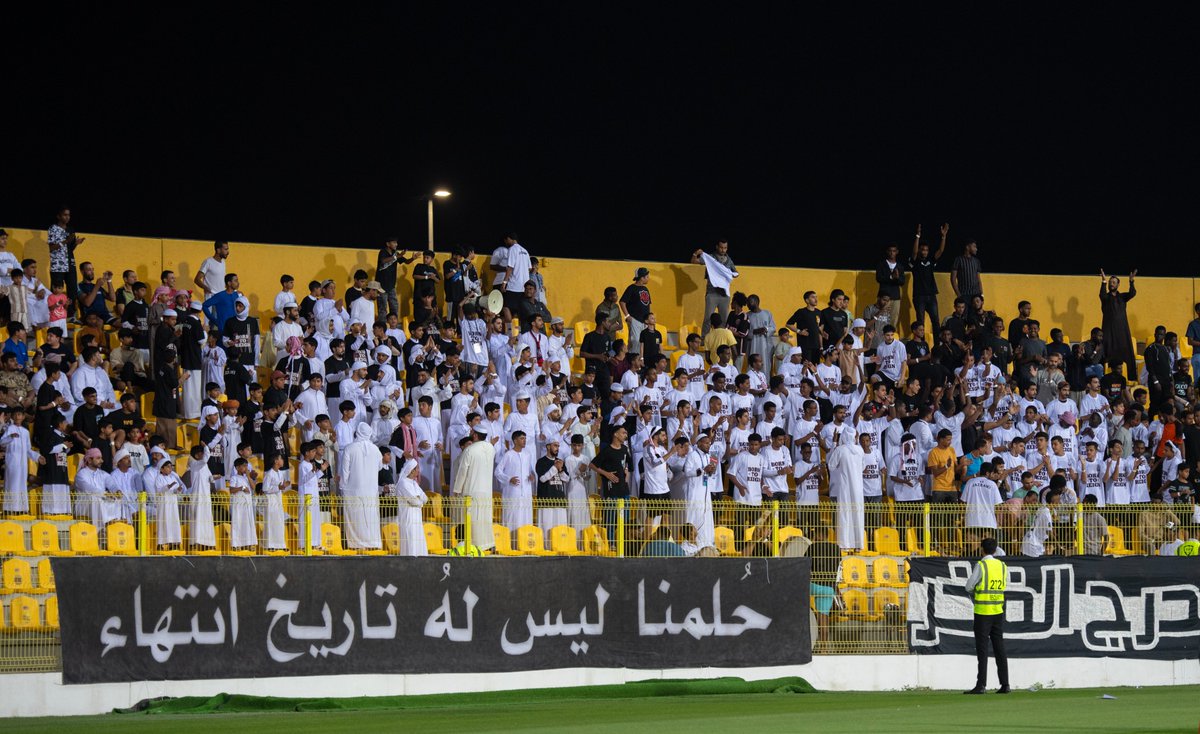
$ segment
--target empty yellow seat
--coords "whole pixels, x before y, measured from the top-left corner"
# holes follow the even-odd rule
[[[390,554],[398,554],[400,547],[400,532],[398,523],[394,522],[383,525],[381,533],[383,546],[386,552]]]
[[[109,524],[106,529],[106,548],[116,555],[138,556],[135,529],[127,523],[120,521]]]
[[[607,536],[604,528],[598,525],[592,525],[584,528],[582,536],[584,549],[584,553],[589,555],[606,556],[612,556],[614,554],[608,542]]]
[[[99,549],[97,530],[92,524],[85,522],[76,522],[70,526],[69,531],[70,548],[72,552],[82,555],[105,556],[112,555],[110,551]]]
[[[856,556],[849,556],[844,559],[841,566],[842,580],[843,585],[848,587],[867,588],[872,588],[876,585],[870,581],[867,564],[864,559]]]
[[[522,555],[521,552],[513,548],[512,543],[511,534],[507,527],[494,522],[493,529],[496,553],[505,556],[517,556]]]
[[[65,552],[59,546],[59,526],[42,520],[29,526],[29,555],[71,555],[70,549]]]
[[[56,590],[56,584],[51,564],[49,558],[44,558],[37,563],[37,586],[43,589],[48,593],[54,593]]]
[[[731,555],[735,553],[735,544],[734,533],[730,528],[722,526],[718,526],[714,528],[714,544],[718,551],[723,555]]]
[[[444,545],[444,538],[441,526],[434,523],[424,523],[424,531],[428,552],[432,555],[445,555],[448,551]]]
[[[905,587],[907,583],[901,571],[897,562],[894,558],[884,556],[875,559],[872,564],[872,571],[875,584],[880,587]]]
[[[9,615],[10,623],[6,631],[17,632],[37,631],[40,627],[40,608],[37,600],[28,596],[20,595],[12,598],[9,605]]]
[[[20,558],[11,558],[4,561],[0,569],[0,594],[35,593],[32,575],[32,569],[28,561]]]
[[[578,548],[578,537],[574,527],[567,525],[560,525],[552,528],[550,532],[550,548],[551,552],[557,555],[571,556],[582,555]]]
[[[44,612],[45,624],[45,629],[54,631],[59,629],[59,612],[57,595],[48,597],[45,601],[45,608]]]
[[[873,545],[876,552],[882,555],[904,555],[900,545],[900,540],[898,531],[894,528],[885,526],[876,529],[873,534]]]
[[[1119,527],[1110,525],[1108,528],[1109,534],[1109,539],[1108,544],[1105,550],[1106,554],[1111,555],[1122,556],[1133,555],[1133,551],[1126,546],[1125,541],[1125,535],[1123,529]]]
[[[323,523],[321,529],[322,545],[326,554],[343,556],[354,555],[354,551],[350,550],[344,549],[342,545],[342,535],[341,528],[336,525],[329,523]]]
[[[0,554],[25,554],[27,551],[24,528],[20,524],[10,521],[0,522]]]
[[[518,528],[516,532],[516,549],[524,555],[545,556],[553,555],[553,553],[545,549],[543,531],[535,525],[525,525]]]
[[[848,589],[841,594],[844,608],[841,612],[835,615],[835,619],[843,622],[850,619],[869,620],[873,617],[870,611],[870,602],[867,592],[862,589]]]
[[[872,608],[874,615],[878,618],[882,618],[886,611],[889,605],[895,605],[899,614],[903,614],[905,610],[905,606],[900,593],[893,589],[878,589],[872,598]]]

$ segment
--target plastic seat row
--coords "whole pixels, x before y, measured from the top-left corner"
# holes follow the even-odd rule
[[[843,558],[841,567],[843,588],[871,589],[892,587],[897,588],[907,588],[907,567],[901,568],[896,559],[886,556],[874,557],[869,567],[865,558],[854,556]]]
[[[898,621],[902,623],[905,607],[905,593],[886,588],[876,590],[872,595],[863,589],[848,589],[841,594],[844,608],[833,615],[835,621],[848,621],[855,620],[869,622],[878,622],[883,620],[892,606],[900,616]]]
[[[51,596],[40,602],[31,596],[19,595],[8,598],[7,610],[0,609],[0,633],[18,633],[55,631],[59,629],[59,613],[57,596]]]

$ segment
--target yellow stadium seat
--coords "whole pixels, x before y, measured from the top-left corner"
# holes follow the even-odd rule
[[[44,558],[37,563],[37,585],[48,593],[54,593],[56,590],[56,584],[51,564],[49,558]]]
[[[177,426],[177,443],[185,456],[190,451],[191,447],[199,442],[199,431],[196,425],[186,423],[182,423]],[[177,469],[178,473],[182,474],[182,469]]]
[[[425,522],[440,523],[449,523],[450,519],[445,514],[443,496],[439,493],[426,493],[427,501],[423,507],[423,518]]]
[[[543,556],[554,555],[545,549],[543,531],[535,525],[525,525],[518,528],[516,532],[516,549],[524,555]]]
[[[594,329],[594,322],[590,323],[586,321],[579,321],[574,323],[573,334],[573,339],[577,351],[582,345],[583,340],[587,333]]]
[[[718,526],[714,528],[714,544],[718,551],[723,555],[732,555],[736,553],[734,533],[730,528],[722,526]]]
[[[1108,528],[1109,534],[1109,539],[1108,544],[1105,550],[1106,554],[1111,555],[1122,556],[1133,555],[1133,551],[1126,547],[1124,531],[1119,527],[1110,525]]]
[[[400,547],[400,533],[398,523],[392,522],[382,526],[382,530],[381,534],[384,550],[390,554],[398,554]]]
[[[907,583],[901,571],[897,562],[894,558],[883,556],[875,559],[872,564],[872,571],[874,583],[879,587],[906,587]]]
[[[24,632],[37,631],[40,627],[40,610],[38,602],[32,597],[21,595],[12,598],[9,605],[10,619],[10,627],[5,631],[18,632]]]
[[[442,527],[434,523],[424,523],[424,531],[428,552],[432,555],[444,555],[448,553],[448,549],[444,546],[444,539]]]
[[[682,323],[679,330],[679,338],[681,347],[686,351],[686,341],[689,335],[694,334],[701,335],[701,327],[694,322],[688,322],[686,323]]]
[[[851,619],[864,620],[869,620],[872,616],[870,612],[870,602],[867,592],[862,589],[848,589],[842,593],[841,597],[845,608],[839,613],[834,615],[837,621],[846,621]]]
[[[876,585],[870,581],[867,564],[863,558],[856,556],[849,556],[843,560],[841,569],[843,581],[843,585],[847,587],[868,588],[872,588]]]
[[[45,601],[45,611],[44,616],[45,620],[45,624],[44,628],[49,631],[55,631],[59,629],[59,612],[57,595],[48,597]]]
[[[583,555],[578,549],[578,537],[574,527],[567,525],[560,525],[552,528],[550,532],[550,551],[557,555],[568,556]]]
[[[493,529],[496,550],[497,554],[504,556],[521,556],[521,552],[513,548],[512,544],[511,533],[507,527],[494,522]]]
[[[99,549],[97,530],[92,524],[85,522],[76,522],[69,527],[70,548],[73,553],[81,555],[104,556],[113,555],[110,551]]]
[[[793,537],[805,537],[802,529],[792,526],[784,526],[779,529],[779,543],[781,546]]]
[[[592,525],[584,528],[582,536],[584,549],[584,553],[588,555],[605,556],[613,556],[614,554],[608,542],[606,533],[603,527],[596,525]]]
[[[873,612],[881,619],[888,605],[894,605],[902,611],[905,609],[901,594],[893,589],[878,589],[872,598]]]
[[[905,555],[900,547],[900,540],[898,531],[894,528],[885,526],[876,529],[873,534],[873,545],[876,552],[882,555]]]
[[[138,555],[135,529],[129,524],[119,520],[108,525],[106,529],[106,548],[115,555],[134,556]]]
[[[72,555],[70,551],[63,551],[59,544],[59,527],[43,520],[32,524],[30,528],[30,550],[22,555],[49,556],[55,556]]]
[[[354,551],[344,549],[342,545],[342,535],[341,528],[336,525],[329,523],[323,523],[321,529],[322,545],[326,554],[332,555],[345,556],[354,555]]]
[[[0,554],[26,554],[27,550],[24,528],[20,524],[10,521],[0,522]]]
[[[32,569],[28,561],[20,558],[11,558],[4,561],[0,569],[0,594],[41,593],[40,589],[35,592],[32,577]]]
[[[299,500],[298,492],[294,490],[287,490],[281,493],[281,499],[285,515],[289,518],[298,518]]]

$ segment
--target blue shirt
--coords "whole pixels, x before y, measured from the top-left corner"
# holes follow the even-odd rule
[[[209,323],[214,325],[218,331],[223,331],[225,322],[236,315],[235,304],[239,294],[235,292],[222,291],[215,294],[203,303],[203,311],[208,319]]]
[[[28,353],[27,346],[24,342],[16,341],[11,337],[3,343],[3,353],[11,353],[15,354],[19,365],[23,368],[27,365],[28,359]]]
[[[97,287],[95,283],[79,282],[78,289],[80,307],[84,315],[94,313],[100,316],[102,321],[106,322],[112,318],[112,316],[106,304],[107,295],[102,291],[100,291],[90,305],[86,307],[82,305],[82,299]]]

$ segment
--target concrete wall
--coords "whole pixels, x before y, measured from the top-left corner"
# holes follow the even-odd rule
[[[818,655],[809,665],[762,668],[710,668],[663,670],[597,669],[580,668],[512,673],[481,673],[470,675],[362,675],[126,683],[63,686],[59,673],[5,675],[0,679],[4,692],[0,697],[0,717],[57,716],[98,714],[133,705],[144,699],[162,696],[210,696],[222,692],[261,696],[326,697],[387,696],[613,684],[651,679],[714,678],[733,675],[750,681],[800,675],[822,691],[894,691],[920,687],[942,690],[965,690],[975,683],[975,659],[969,656],[909,655]],[[1010,670],[1012,687],[1101,688],[1127,686],[1200,685],[1200,669],[1195,660],[1162,661],[1109,658],[1011,659]]]
[[[606,285],[623,290],[640,264],[650,266],[653,307],[663,331],[676,331],[683,322],[700,322],[705,284],[702,266],[662,260],[687,253],[655,249],[640,262],[549,258],[543,268],[551,312],[564,318],[568,325],[590,320]],[[330,278],[347,285],[358,267],[373,273],[377,250],[246,243],[233,242],[227,270],[237,273],[254,310],[268,312],[279,289],[278,276],[285,271],[296,277],[301,298],[309,280]],[[983,275],[988,307],[1007,319],[1015,316],[1017,301],[1030,300],[1046,340],[1052,327],[1062,328],[1070,341],[1086,338],[1089,328],[1100,325],[1098,270],[1095,275],[1061,276],[990,273]],[[831,290],[838,287],[853,295],[851,307],[857,316],[874,300],[877,289],[872,271],[841,271],[791,267],[743,267],[734,289],[759,294],[765,307],[773,311],[779,326],[801,304],[803,291],[816,290],[823,304]],[[89,260],[116,273],[130,266],[152,287],[164,267],[176,271],[180,284],[190,284],[200,262],[211,254],[211,242],[85,234],[87,240],[77,253],[78,261]],[[1129,305],[1129,319],[1135,339],[1147,340],[1158,323],[1182,334],[1193,315],[1192,307],[1200,290],[1200,280],[1189,277],[1153,278],[1139,278],[1139,294]],[[19,257],[30,256],[38,259],[44,275],[48,256],[44,230],[9,229],[11,250]],[[940,305],[943,317],[951,311],[953,296],[948,274],[939,274]],[[401,269],[399,295],[405,314],[411,302],[410,266]],[[906,302],[901,311],[901,324],[912,322],[911,307]],[[484,275],[487,258],[481,254],[475,264]],[[996,268],[1002,264],[985,259],[985,267]],[[796,252],[788,260],[803,260],[803,252]]]

